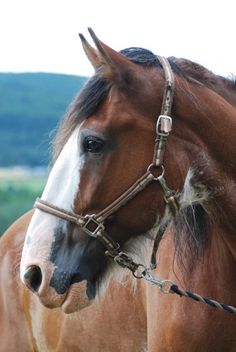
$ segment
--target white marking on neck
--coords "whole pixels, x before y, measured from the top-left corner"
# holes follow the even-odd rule
[[[186,208],[186,207],[195,203],[199,203],[203,206],[205,201],[209,198],[209,192],[207,192],[206,188],[204,185],[200,184],[199,183],[194,185],[192,181],[194,174],[193,170],[189,169],[187,174],[185,180],[183,191],[180,198],[180,205],[181,209]]]

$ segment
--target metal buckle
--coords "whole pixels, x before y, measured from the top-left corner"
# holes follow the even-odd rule
[[[170,116],[166,115],[160,115],[158,118],[156,126],[156,133],[158,134],[162,133],[166,135],[167,135],[171,132],[172,128],[172,118]]]
[[[97,221],[95,217],[95,215],[86,215],[85,218],[85,222],[83,226],[82,227],[83,231],[92,237],[96,238],[98,236],[98,232],[105,229],[103,224]]]

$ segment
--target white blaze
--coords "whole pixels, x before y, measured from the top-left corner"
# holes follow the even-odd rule
[[[61,152],[55,164],[50,173],[46,186],[44,190],[41,198],[53,204],[66,210],[71,210],[73,205],[75,196],[77,192],[79,183],[79,171],[82,166],[82,159],[80,156],[79,143],[78,139],[79,129],[78,127],[73,133],[64,147]]]
[[[42,195],[42,199],[51,203],[56,206],[70,211],[73,207],[75,197],[78,191],[80,180],[80,170],[83,165],[83,159],[80,154],[79,137],[80,126],[72,134],[62,150],[50,173],[47,183]],[[40,265],[41,269],[46,263],[50,252],[54,230],[59,220],[54,216],[36,209],[29,226],[26,236],[22,255],[21,266],[21,276],[22,280],[26,268],[30,265]]]

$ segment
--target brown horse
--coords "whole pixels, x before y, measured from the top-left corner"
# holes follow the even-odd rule
[[[42,196],[36,203],[36,210],[29,225],[21,262],[21,279],[38,297],[46,307],[60,307],[66,312],[72,312],[78,308],[76,293],[78,282],[86,281],[86,294],[91,300],[106,290],[110,277],[119,272],[118,266],[128,267],[135,276],[140,276],[140,263],[146,263],[149,244],[154,232],[158,233],[157,243],[163,237],[158,250],[158,266],[154,273],[162,279],[170,279],[182,286],[232,305],[236,305],[236,241],[235,237],[236,213],[235,197],[236,193],[235,135],[236,127],[236,90],[234,82],[215,75],[204,68],[187,60],[157,57],[149,51],[141,48],[129,48],[118,53],[100,41],[90,29],[96,48],[90,46],[81,34],[81,38],[86,53],[95,69],[95,74],[72,105],[64,122],[59,129],[55,142],[55,163]],[[236,351],[235,329],[236,321],[234,316],[185,299],[159,293],[155,286],[147,286],[147,306],[148,351]],[[173,121],[173,132],[171,128],[171,109]],[[166,227],[170,229],[163,234]]]
[[[0,352],[7,352],[74,352],[125,351],[145,352],[146,348],[146,310],[145,295],[140,283],[134,288],[128,277],[123,283],[118,284],[113,282],[107,289],[105,295],[98,301],[84,309],[88,304],[88,299],[84,300],[83,285],[77,286],[77,307],[79,311],[70,315],[66,315],[60,310],[50,310],[41,305],[36,296],[19,281],[19,265],[25,234],[33,213],[32,210],[14,223],[0,240],[0,275],[1,279],[0,294]]]

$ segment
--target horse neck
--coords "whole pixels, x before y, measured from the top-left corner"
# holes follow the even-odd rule
[[[192,85],[188,91],[186,91],[186,85],[184,85],[185,94],[183,94],[183,81],[180,85],[182,89],[177,90],[176,95],[176,110],[177,118],[180,122],[180,126],[179,133],[181,138],[188,139],[188,132],[184,136],[184,130],[191,131],[191,142],[195,142],[203,149],[207,151],[209,157],[220,165],[225,170],[226,170],[236,177],[236,166],[235,162],[236,156],[235,140],[236,122],[236,108],[220,95],[213,91],[207,88]]]
[[[182,252],[182,257],[180,258],[176,251],[172,230],[167,231],[158,251],[158,255],[159,261],[156,276],[170,279],[180,287],[227,304],[235,306],[236,302],[235,291],[236,293],[236,262],[235,257],[226,243],[224,237],[225,233],[217,227],[211,229],[209,235],[210,239],[204,253],[198,258],[194,258],[190,253]],[[211,313],[209,308],[209,314]]]
[[[193,194],[186,196],[191,206],[191,197],[195,198],[192,202],[198,202],[198,197],[200,198],[199,203],[203,208],[208,220],[208,230],[210,242],[214,244],[222,242],[222,246],[218,246],[218,250],[228,254],[228,258],[233,258],[236,265],[236,235],[235,231],[236,225],[236,162],[235,134],[236,130],[236,108],[233,106],[221,96],[211,90],[197,86],[190,86],[191,90],[183,94],[183,89],[177,89],[175,100],[175,115],[173,132],[174,136],[170,142],[167,152],[167,164],[176,166],[180,176],[179,180],[182,176],[182,185],[179,185],[179,189],[183,188],[183,193],[191,192]],[[173,173],[173,168],[168,171]],[[175,171],[175,179],[177,179]]]

